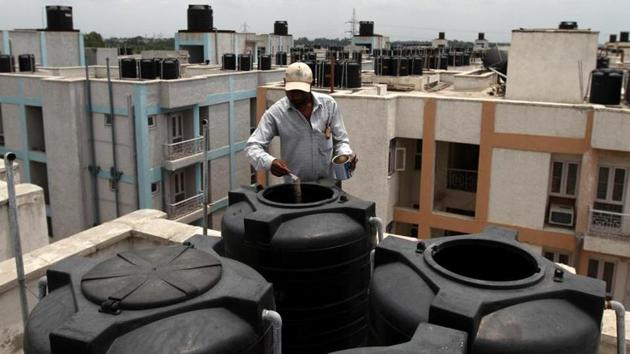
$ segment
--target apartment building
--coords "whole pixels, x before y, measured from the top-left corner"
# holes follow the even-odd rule
[[[344,190],[363,198],[376,201],[377,213],[388,225],[388,232],[425,239],[456,234],[477,233],[489,224],[518,229],[520,240],[550,259],[576,267],[579,273],[606,280],[609,297],[630,304],[630,196],[628,184],[630,168],[630,108],[626,105],[608,106],[586,103],[589,75],[596,65],[598,32],[587,30],[570,30],[523,29],[513,31],[505,97],[497,96],[494,73],[485,73],[477,67],[466,72],[426,71],[426,78],[440,77],[438,87],[447,87],[434,92],[418,91],[400,92],[388,91],[384,85],[366,85],[354,91],[338,90],[333,95],[340,107],[352,146],[360,160],[355,176],[343,183]],[[258,99],[269,104],[282,97],[281,87],[273,84],[259,88]],[[259,181],[275,183],[276,178],[259,173]],[[279,146],[273,143],[270,149],[273,154],[279,154]],[[620,67],[629,63],[614,62]]]
[[[40,41],[26,41],[14,31],[4,31],[2,41],[9,44],[14,53],[36,53],[37,71],[0,73],[0,156],[11,150],[17,154],[23,182],[36,184],[43,187],[50,237],[54,241],[140,208],[154,208],[166,211],[171,219],[189,223],[202,223],[202,164],[204,156],[203,121],[208,120],[209,132],[207,157],[208,161],[210,208],[209,225],[218,229],[222,209],[227,206],[227,194],[230,189],[251,184],[251,171],[243,150],[254,120],[256,87],[269,82],[282,81],[284,68],[265,71],[222,71],[219,65],[181,65],[179,78],[169,80],[155,79],[148,80],[121,78],[116,63],[111,63],[109,82],[106,66],[78,66],[85,63],[80,32],[74,30],[58,32],[65,36],[75,36],[77,40],[64,42],[72,49],[61,47],[53,58],[51,48],[42,51],[42,39],[49,43],[50,30],[37,30],[41,35],[31,37]]]

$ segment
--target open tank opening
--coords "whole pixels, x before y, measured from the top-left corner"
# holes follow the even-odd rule
[[[331,201],[336,197],[336,193],[332,188],[320,185],[307,183],[297,183],[295,184],[282,184],[268,187],[258,194],[261,201],[271,205],[288,206],[304,206],[319,205]]]
[[[466,242],[451,241],[441,244],[432,256],[436,263],[447,270],[461,276],[486,281],[502,282],[515,281],[527,278],[537,273],[539,268],[535,259],[524,251],[512,246],[498,242],[466,240]]]

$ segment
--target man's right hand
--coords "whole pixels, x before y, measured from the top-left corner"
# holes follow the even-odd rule
[[[270,170],[273,175],[279,177],[283,176],[290,173],[287,163],[283,160],[276,159],[272,162]]]

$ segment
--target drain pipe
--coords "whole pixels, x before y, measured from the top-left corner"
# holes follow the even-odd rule
[[[43,276],[39,279],[38,284],[38,299],[40,300],[44,298],[47,294],[47,276]]]
[[[272,326],[273,336],[273,345],[272,354],[281,354],[282,350],[282,340],[281,336],[282,330],[282,320],[281,316],[278,312],[270,310],[263,309],[262,314],[262,319],[270,322]]]
[[[208,198],[209,200],[208,191],[208,148],[209,124],[208,120],[204,119],[203,122],[203,161],[202,165],[203,171],[202,170],[203,196],[203,236],[208,236],[208,224],[207,220],[208,214]]]
[[[19,291],[23,324],[25,329],[29,311],[26,293],[26,280],[24,272],[24,268],[19,227],[17,215],[17,209],[15,185],[13,170],[13,161],[17,158],[14,152],[8,152],[4,158],[6,169],[9,211],[9,228],[13,241],[14,253]]]
[[[377,239],[377,245],[380,244],[383,239],[384,232],[384,228],[383,223],[381,218],[377,217],[370,217],[368,220],[371,225],[377,229],[378,238]],[[370,279],[372,278],[374,267],[375,249],[370,250]]]
[[[113,87],[111,79],[110,65],[109,58],[106,58],[107,72],[107,78],[109,98],[109,104],[111,121],[112,143],[113,165],[110,171],[111,177],[114,181],[115,203],[116,217],[120,217],[119,194],[119,183],[122,173],[119,172],[117,168],[116,134],[115,125],[114,105],[113,98]]]
[[[93,111],[91,91],[91,84],[89,76],[89,69],[86,61],[85,69],[86,85],[87,107],[87,116],[89,136],[90,162],[88,169],[92,177],[91,179],[92,184],[93,204],[94,225],[100,225],[99,196],[97,181],[97,176],[100,171],[100,166],[97,166],[96,162],[93,121]]]
[[[617,301],[606,301],[606,309],[611,309],[615,311],[616,318],[617,334],[617,354],[626,354],[625,326],[625,310],[624,305]]]

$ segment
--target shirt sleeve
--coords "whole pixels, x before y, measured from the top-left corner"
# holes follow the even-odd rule
[[[247,141],[245,149],[250,164],[257,170],[270,170],[272,162],[277,159],[265,151],[270,143],[274,136],[278,135],[276,124],[271,113],[267,110],[260,121],[258,126]]]
[[[333,99],[332,104],[332,114],[331,125],[330,125],[332,133],[334,145],[334,155],[348,154],[352,154],[353,152],[350,146],[350,142],[345,127],[341,113],[339,110],[337,103]]]

